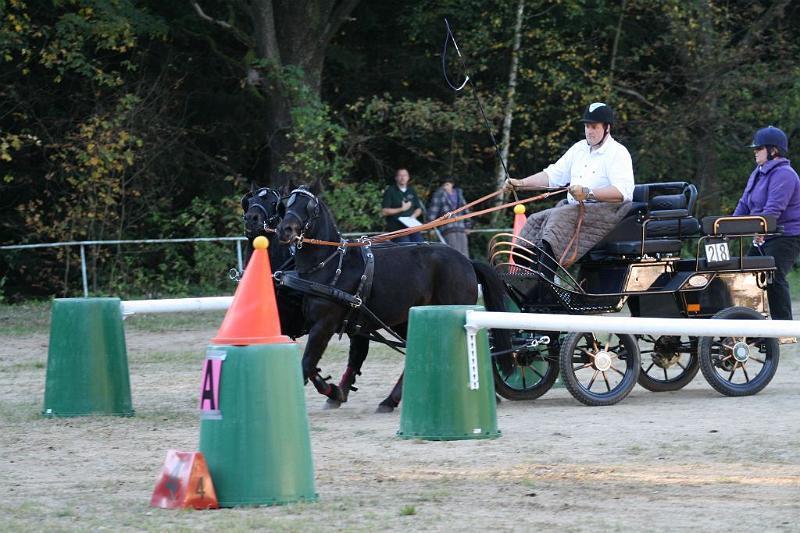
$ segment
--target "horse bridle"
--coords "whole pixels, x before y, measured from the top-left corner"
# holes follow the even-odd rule
[[[264,221],[263,226],[265,230],[276,227],[277,223],[280,219],[281,195],[276,191],[267,187],[257,190],[255,196],[252,192],[246,194],[242,199],[241,203],[244,210],[243,219],[245,219],[247,212],[254,207],[262,211],[264,215]],[[277,207],[271,216],[261,201],[256,199],[257,196],[260,199],[268,195],[273,195]]]
[[[303,188],[298,188],[291,191],[285,205],[281,204],[278,209],[279,216],[284,220],[291,215],[301,223],[303,227],[297,239],[297,249],[302,248],[305,232],[310,228],[312,224],[320,215],[320,206],[318,198],[309,191]],[[310,199],[305,206],[305,218],[295,211],[290,209],[297,199],[298,195],[303,195]]]

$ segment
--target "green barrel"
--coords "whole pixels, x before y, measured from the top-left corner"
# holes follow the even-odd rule
[[[61,417],[89,415],[133,415],[126,346],[119,298],[68,298],[54,300],[52,305],[50,334],[43,415]]]
[[[408,336],[402,396],[403,400],[398,436],[405,439],[450,440],[495,438],[501,435],[497,428],[494,384],[486,330],[480,330],[477,337],[477,359],[470,374],[465,324],[466,310],[483,310],[482,306],[425,306],[411,308],[409,316]]]
[[[201,391],[200,450],[205,456],[220,506],[272,505],[316,500],[313,465],[299,351],[295,342],[244,346],[212,346],[208,348]],[[213,382],[207,371],[212,359],[223,360],[218,366],[219,376],[218,392],[208,394]],[[213,397],[213,406],[208,396]]]

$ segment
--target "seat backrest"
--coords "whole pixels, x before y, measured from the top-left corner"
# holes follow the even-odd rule
[[[649,221],[647,225],[648,240],[662,238],[678,239],[682,237],[696,234],[699,229],[699,222],[691,216],[696,204],[697,190],[693,184],[686,182],[636,184],[633,194],[634,209],[599,243],[592,249],[601,253],[609,243],[625,241],[642,241],[642,221],[649,217],[664,217],[657,220]]]

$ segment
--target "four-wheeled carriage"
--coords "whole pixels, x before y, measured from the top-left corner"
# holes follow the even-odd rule
[[[509,306],[522,312],[545,313],[594,314],[618,312],[627,304],[632,316],[702,318],[766,318],[769,314],[765,291],[775,269],[772,257],[744,255],[745,239],[776,232],[774,219],[767,217],[705,217],[701,223],[692,216],[698,191],[689,183],[637,184],[632,207],[623,220],[569,271],[564,269],[537,244],[509,234],[499,234],[490,243],[489,260],[506,283]],[[769,383],[777,367],[779,351],[776,339],[725,338],[579,333],[562,335],[556,332],[522,331],[515,333],[512,351],[495,354],[495,376],[498,393],[509,399],[537,399],[552,386],[559,372],[566,387],[580,401],[589,405],[609,405],[622,400],[637,382],[651,391],[677,391],[693,379],[699,368],[712,386],[725,395],[753,395]],[[693,250],[693,259],[681,259],[682,250]]]

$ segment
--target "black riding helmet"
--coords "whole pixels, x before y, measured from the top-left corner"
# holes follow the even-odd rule
[[[785,133],[779,128],[770,125],[757,131],[754,136],[750,148],[759,148],[763,146],[768,148],[767,156],[768,160],[772,160],[773,156],[770,147],[778,148],[779,156],[785,157],[788,152],[788,139]]]
[[[585,110],[580,120],[583,123],[597,123],[614,124],[614,113],[611,107],[604,103],[600,102],[596,102],[588,105]]]
[[[592,146],[597,146],[602,145],[608,135],[609,135],[610,125],[614,123],[614,113],[610,106],[601,102],[594,102],[587,106],[580,120],[581,123],[604,123],[604,134],[600,141]]]

